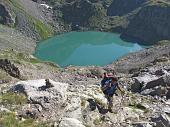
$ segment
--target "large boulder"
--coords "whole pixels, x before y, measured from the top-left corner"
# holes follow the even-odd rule
[[[57,119],[61,112],[59,110],[63,103],[65,103],[65,102],[67,98],[67,90],[68,84],[59,82],[54,82],[56,81],[49,80],[52,85],[50,86],[52,87],[47,87],[45,79],[41,79],[39,80],[35,80],[21,81],[15,84],[10,90],[11,91],[23,93],[27,95],[29,103],[31,104],[31,107],[36,107],[33,105],[37,105],[38,104],[42,109],[41,113],[43,113],[45,119],[46,118],[47,118],[55,120]]]
[[[144,95],[148,95],[155,96],[155,95],[160,96],[166,96],[168,100],[169,96],[169,92],[170,80],[170,75],[169,71],[168,71],[164,69],[154,68],[155,69],[151,68],[148,68],[146,73],[144,70],[144,72],[142,71],[136,76],[138,77],[134,77],[134,82],[131,86],[131,91],[134,92],[138,92]]]
[[[134,77],[134,82],[135,80],[134,84],[132,84],[131,88],[132,92],[141,92],[142,88],[147,87],[145,88],[149,87],[147,88],[152,88],[156,86],[158,86],[153,83],[152,82],[159,79],[157,78],[159,77],[157,77],[153,75],[145,74],[147,75],[143,75],[136,77]]]
[[[156,96],[157,95],[158,96],[162,96],[167,94],[167,92],[165,88],[160,86],[156,86],[156,87],[149,89],[144,90],[140,93],[143,95],[147,95]]]

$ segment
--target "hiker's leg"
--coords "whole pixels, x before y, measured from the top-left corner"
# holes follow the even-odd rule
[[[107,105],[109,105],[109,97],[106,93],[105,96],[106,100],[107,98]]]
[[[109,95],[108,98],[108,109],[111,110],[112,110],[113,104],[113,99],[111,95]]]

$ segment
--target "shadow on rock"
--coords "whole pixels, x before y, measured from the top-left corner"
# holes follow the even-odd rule
[[[100,106],[102,105],[96,102],[96,101],[92,99],[88,99],[87,101],[89,102],[89,106],[92,112],[93,111],[97,109],[98,109],[99,113],[102,114],[106,114],[108,111],[108,109],[106,109],[102,106]]]

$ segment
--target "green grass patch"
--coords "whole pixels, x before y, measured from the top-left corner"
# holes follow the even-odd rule
[[[92,122],[96,125],[100,125],[102,121],[100,118],[97,118]]]
[[[50,27],[46,25],[42,22],[41,21],[30,16],[31,21],[34,25],[36,30],[40,35],[42,39],[47,39],[48,38],[54,34],[52,28],[50,28]]]
[[[4,105],[8,104],[13,105],[22,105],[27,103],[27,98],[24,94],[20,94],[11,92],[6,92],[8,93],[1,94],[0,97],[0,103]]]
[[[11,77],[9,76],[8,75],[6,72],[0,69],[0,80],[9,81],[11,80]]]
[[[1,112],[0,115],[0,125],[4,126],[5,127],[47,127],[49,126],[45,123],[40,123],[34,121],[36,120],[30,119],[26,119],[25,121],[21,121],[18,119],[16,117],[15,113],[9,113]]]

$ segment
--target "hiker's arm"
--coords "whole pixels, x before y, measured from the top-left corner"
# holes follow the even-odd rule
[[[101,86],[101,90],[103,91],[106,90],[107,87],[105,86]]]
[[[117,88],[123,93],[125,92],[122,90],[118,84],[117,83]]]

